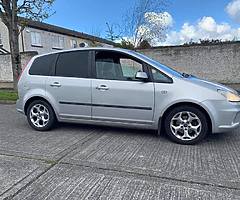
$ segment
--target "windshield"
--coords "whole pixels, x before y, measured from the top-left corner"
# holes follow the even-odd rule
[[[160,70],[162,71],[162,70],[166,72],[167,73],[174,75],[172,76],[182,77],[182,74],[179,72],[169,67],[164,65],[153,59],[149,58],[149,57],[137,52],[133,51],[130,51],[135,54],[139,57],[145,60],[149,63],[155,66]]]

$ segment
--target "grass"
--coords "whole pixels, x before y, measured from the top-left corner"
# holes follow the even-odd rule
[[[0,90],[0,100],[9,101],[16,101],[18,98],[17,92],[16,92],[12,90]]]

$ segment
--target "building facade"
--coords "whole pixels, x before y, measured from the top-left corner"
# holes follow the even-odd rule
[[[20,34],[19,37],[20,52],[35,51],[39,53],[37,54],[42,54],[52,52],[59,50],[62,50],[74,48],[88,46],[103,46],[110,47],[115,46],[113,42],[97,37],[83,33],[56,26],[45,23],[35,21],[27,20],[26,23],[27,25]],[[10,52],[8,32],[7,28],[1,20],[0,17],[0,46]]]
[[[97,37],[83,33],[52,25],[45,23],[34,21],[29,20],[25,20],[27,25],[25,27],[19,35],[19,49],[20,47],[22,65],[25,66],[27,62],[31,59],[31,57],[37,54],[41,54],[48,53],[60,50],[63,50],[87,46],[92,47],[90,46],[112,47],[115,45],[113,42]],[[0,88],[12,88],[13,86],[12,82],[13,80],[10,52],[8,30],[7,28],[0,18]]]

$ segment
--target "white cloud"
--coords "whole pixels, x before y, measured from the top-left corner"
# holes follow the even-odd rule
[[[199,42],[200,39],[204,40],[207,39],[218,39],[224,41],[238,39],[239,41],[240,37],[240,28],[236,29],[231,27],[229,24],[225,23],[217,23],[214,18],[210,17],[204,17],[194,24],[184,23],[180,31],[173,31],[169,32],[166,36],[166,40],[163,42],[159,42],[155,44],[158,45],[180,45],[191,41],[195,42]]]
[[[231,18],[235,20],[236,22],[240,23],[240,0],[234,0],[232,1],[227,5],[226,10],[228,14],[229,14]]]

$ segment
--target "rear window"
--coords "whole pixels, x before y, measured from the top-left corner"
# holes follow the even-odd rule
[[[50,71],[53,66],[54,66],[57,54],[52,54],[51,55],[47,55],[40,57],[36,58],[33,63],[29,71],[30,76],[31,75],[34,75],[49,76]]]
[[[87,78],[88,76],[89,56],[89,52],[87,51],[75,51],[71,52],[67,52],[60,54],[57,62],[56,69],[56,76],[67,77]]]

